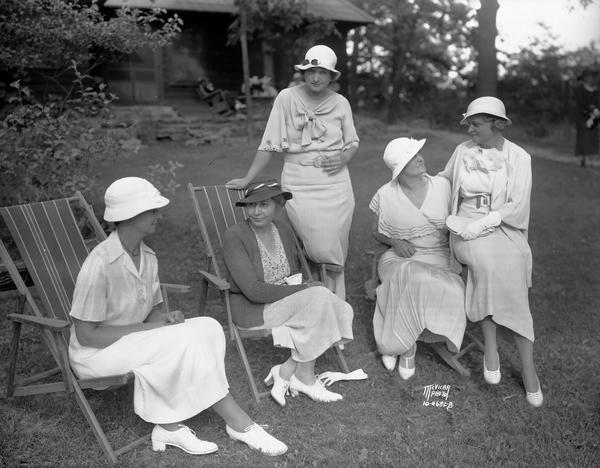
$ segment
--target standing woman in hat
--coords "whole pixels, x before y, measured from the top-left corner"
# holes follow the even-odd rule
[[[265,380],[268,385],[273,384],[271,395],[280,406],[286,405],[285,396],[289,389],[292,394],[303,393],[315,401],[332,402],[343,399],[341,395],[327,390],[314,374],[315,360],[335,343],[340,344],[353,340],[352,327],[353,312],[351,306],[318,282],[302,283],[299,258],[293,233],[288,223],[274,217],[292,198],[292,194],[283,190],[275,179],[250,182],[243,199],[235,204],[244,207],[249,218],[227,229],[223,241],[224,260],[231,280],[231,305],[233,320],[236,324],[245,328],[262,327],[271,329],[274,345],[291,349],[290,357],[283,363],[272,368]]]
[[[503,137],[503,131],[511,122],[506,113],[504,104],[498,98],[486,96],[476,99],[469,104],[461,124],[466,125],[471,139],[456,148],[444,171],[439,174],[452,182],[451,215],[446,222],[453,233],[450,241],[455,260],[468,267],[465,307],[468,319],[480,323],[485,343],[483,366],[484,379],[489,384],[498,384],[501,376],[496,334],[498,325],[512,332],[521,357],[523,381],[528,402],[534,406],[541,406],[543,397],[533,358],[534,329],[528,298],[528,289],[531,285],[532,258],[527,236],[530,213],[530,199],[532,179],[530,155],[522,148]]]
[[[78,274],[70,314],[73,319],[73,328],[70,336],[69,355],[74,371],[82,378],[94,378],[131,372],[135,374],[134,411],[143,419],[155,425],[151,437],[153,451],[164,451],[167,445],[175,446],[191,454],[207,454],[217,451],[216,444],[198,439],[193,431],[181,422],[211,407],[226,421],[226,432],[232,439],[239,440],[267,455],[279,455],[286,452],[287,446],[270,435],[241,409],[230,394],[224,368],[225,340],[222,328],[216,320],[208,317],[185,319],[181,311],[165,312],[156,307],[162,302],[155,254],[142,240],[153,233],[161,216],[159,210],[169,203],[149,181],[135,177],[126,177],[116,181],[106,189],[104,220],[115,223],[116,229],[90,253]]]
[[[293,193],[294,197],[286,206],[287,213],[296,232],[301,239],[311,260],[315,262],[336,265],[341,271],[329,274],[327,286],[334,289],[338,296],[345,299],[345,288],[343,268],[347,254],[349,233],[355,202],[347,165],[357,151],[359,140],[354,126],[352,112],[347,99],[333,91],[328,85],[339,78],[340,72],[336,70],[337,57],[331,48],[318,44],[307,51],[304,61],[294,68],[304,73],[304,83],[281,91],[275,100],[260,145],[248,172],[243,178],[230,180],[226,185],[230,188],[244,188],[266,167],[274,154],[283,155],[284,165],[281,179],[283,187]]]
[[[392,140],[386,147],[383,158],[385,163],[392,171],[391,181],[382,186],[371,200],[369,207],[374,213],[372,226],[374,239],[390,247],[381,257],[378,263],[378,272],[381,283],[377,288],[377,297],[373,323],[374,335],[384,366],[389,370],[394,370],[397,359],[400,377],[405,380],[415,375],[416,340],[428,342],[445,341],[451,352],[459,352],[466,325],[464,302],[464,284],[459,275],[450,269],[450,252],[448,242],[448,231],[444,221],[449,214],[450,184],[445,178],[428,176],[421,151],[426,139],[418,140],[403,137]]]
[[[600,93],[597,82],[598,74],[595,70],[587,69],[582,72],[580,79],[581,83],[577,85],[574,92],[575,102],[575,112],[576,134],[575,156],[580,158],[580,166],[585,167],[589,164],[597,165],[599,153],[600,105]]]

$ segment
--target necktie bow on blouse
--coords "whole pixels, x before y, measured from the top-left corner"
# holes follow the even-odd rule
[[[300,124],[300,128],[302,128],[301,145],[306,146],[310,144],[312,140],[321,138],[326,132],[326,128],[317,115],[320,112],[313,112],[305,111],[300,116],[301,121]]]

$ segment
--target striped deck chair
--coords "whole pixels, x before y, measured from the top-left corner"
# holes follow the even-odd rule
[[[188,188],[201,231],[204,244],[204,262],[199,273],[201,277],[201,288],[199,308],[199,315],[203,315],[206,305],[209,285],[215,287],[220,293],[226,312],[230,339],[235,343],[241,358],[255,400],[259,403],[261,398],[270,392],[259,392],[243,343],[243,339],[257,339],[269,337],[271,333],[270,329],[262,328],[245,329],[236,325],[232,319],[229,288],[222,252],[222,236],[229,227],[245,219],[246,215],[241,207],[236,207],[235,202],[243,197],[243,190],[230,190],[223,186],[194,186],[189,182]],[[344,372],[350,372],[340,346],[334,346],[341,367]],[[307,279],[312,279],[311,271],[305,257],[301,254],[300,259],[304,275]],[[298,251],[302,252],[298,240],[296,239]]]
[[[460,360],[463,356],[475,348],[479,348],[482,352],[484,349],[483,343],[469,331],[465,330],[465,336],[471,341],[457,353],[450,352],[443,343],[439,342],[428,343],[432,348],[440,357],[445,362],[453,369],[457,371],[461,376],[470,377],[470,370],[463,365]],[[376,299],[376,289],[380,282],[377,270],[378,261],[380,257],[389,247],[382,244],[375,249],[365,251],[371,258],[371,277],[364,282],[365,297],[372,301]]]
[[[117,450],[113,450],[82,389],[114,387],[124,385],[133,380],[133,373],[93,379],[79,379],[71,369],[68,356],[69,333],[71,325],[69,313],[76,279],[83,262],[92,248],[107,237],[96,218],[90,206],[79,191],[74,197],[1,208],[0,213],[33,281],[35,294],[26,286],[5,244],[0,239],[0,257],[21,295],[25,298],[30,314],[9,314],[8,318],[13,322],[13,334],[9,352],[9,367],[7,383],[7,397],[11,397],[60,392],[73,395],[104,452],[110,461],[115,463],[119,456],[150,438],[148,434]],[[56,363],[56,368],[15,381],[20,332],[23,324],[36,326],[41,329],[44,340]],[[177,289],[185,291],[186,287],[173,285]]]

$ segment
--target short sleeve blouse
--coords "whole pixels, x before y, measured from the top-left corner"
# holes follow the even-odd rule
[[[82,321],[101,322],[106,325],[127,325],[141,323],[148,315],[154,306],[162,302],[162,297],[159,284],[157,260],[153,251],[142,242],[140,248],[140,268],[138,272],[133,262],[123,249],[117,231],[113,231],[108,238],[97,246],[86,259],[77,277],[70,315]]]
[[[346,98],[332,91],[315,107],[311,109],[303,100],[298,90],[300,87],[282,89],[275,100],[258,150],[297,153],[308,151],[342,150],[357,145],[359,141],[354,124],[352,112],[350,105]]]

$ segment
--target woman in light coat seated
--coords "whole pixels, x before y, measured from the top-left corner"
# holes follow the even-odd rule
[[[224,364],[226,342],[221,325],[209,316],[186,319],[181,311],[163,312],[158,305],[162,303],[156,255],[143,241],[145,236],[153,234],[161,217],[160,209],[169,203],[149,181],[135,177],[126,177],[116,181],[106,189],[104,220],[116,223],[116,229],[88,255],[78,275],[70,314],[74,320],[70,336],[69,355],[73,369],[80,378],[95,378],[133,372],[135,376],[134,411],[144,420],[155,424],[151,437],[153,451],[164,451],[167,445],[175,446],[191,454],[207,454],[217,451],[217,444],[197,439],[193,430],[181,423],[210,407],[226,421],[226,434],[268,455],[279,455],[286,452],[287,446],[270,435],[241,409],[230,394]]]
[[[528,297],[528,289],[531,285],[532,267],[532,256],[528,241],[528,231],[532,182],[531,157],[525,150],[502,136],[504,129],[511,124],[502,101],[494,96],[484,96],[471,101],[460,123],[466,126],[471,139],[457,146],[444,171],[438,174],[450,180],[452,184],[451,216],[446,222],[453,232],[450,238],[454,261],[468,266],[466,289],[466,312],[469,320],[480,323],[484,339],[483,375],[486,382],[493,385],[500,383],[501,375],[496,334],[499,325],[511,331],[520,354],[522,365],[522,377],[528,403],[535,407],[543,405],[543,395],[533,359],[534,328]]]
[[[290,277],[299,273],[299,257],[293,232],[287,222],[274,218],[292,194],[283,190],[275,179],[252,182],[244,192],[245,197],[235,204],[244,207],[248,218],[228,229],[224,236],[223,244],[224,258],[231,281],[231,304],[233,320],[237,325],[245,328],[262,327],[271,329],[274,345],[291,349],[291,355],[285,362],[272,368],[264,382],[273,385],[271,395],[281,407],[286,403],[285,396],[289,389],[293,395],[303,393],[315,401],[331,402],[343,399],[341,395],[327,390],[315,376],[314,368],[316,359],[332,345],[353,340],[352,328],[353,312],[351,306],[330,291],[319,282],[301,282],[301,277],[294,281]]]
[[[464,283],[458,274],[450,270],[450,253],[445,220],[449,213],[450,185],[445,178],[428,176],[421,151],[426,139],[398,138],[387,144],[383,159],[392,172],[392,180],[380,188],[372,199],[369,206],[374,213],[373,222],[373,234],[376,240],[391,247],[381,257],[378,263],[378,272],[381,282],[377,289],[377,297],[373,323],[375,339],[384,365],[388,370],[393,370],[399,355],[399,374],[405,380],[413,376],[415,371],[416,340],[428,342],[445,341],[450,351],[456,352],[460,349],[466,325],[466,318],[464,306]]]

